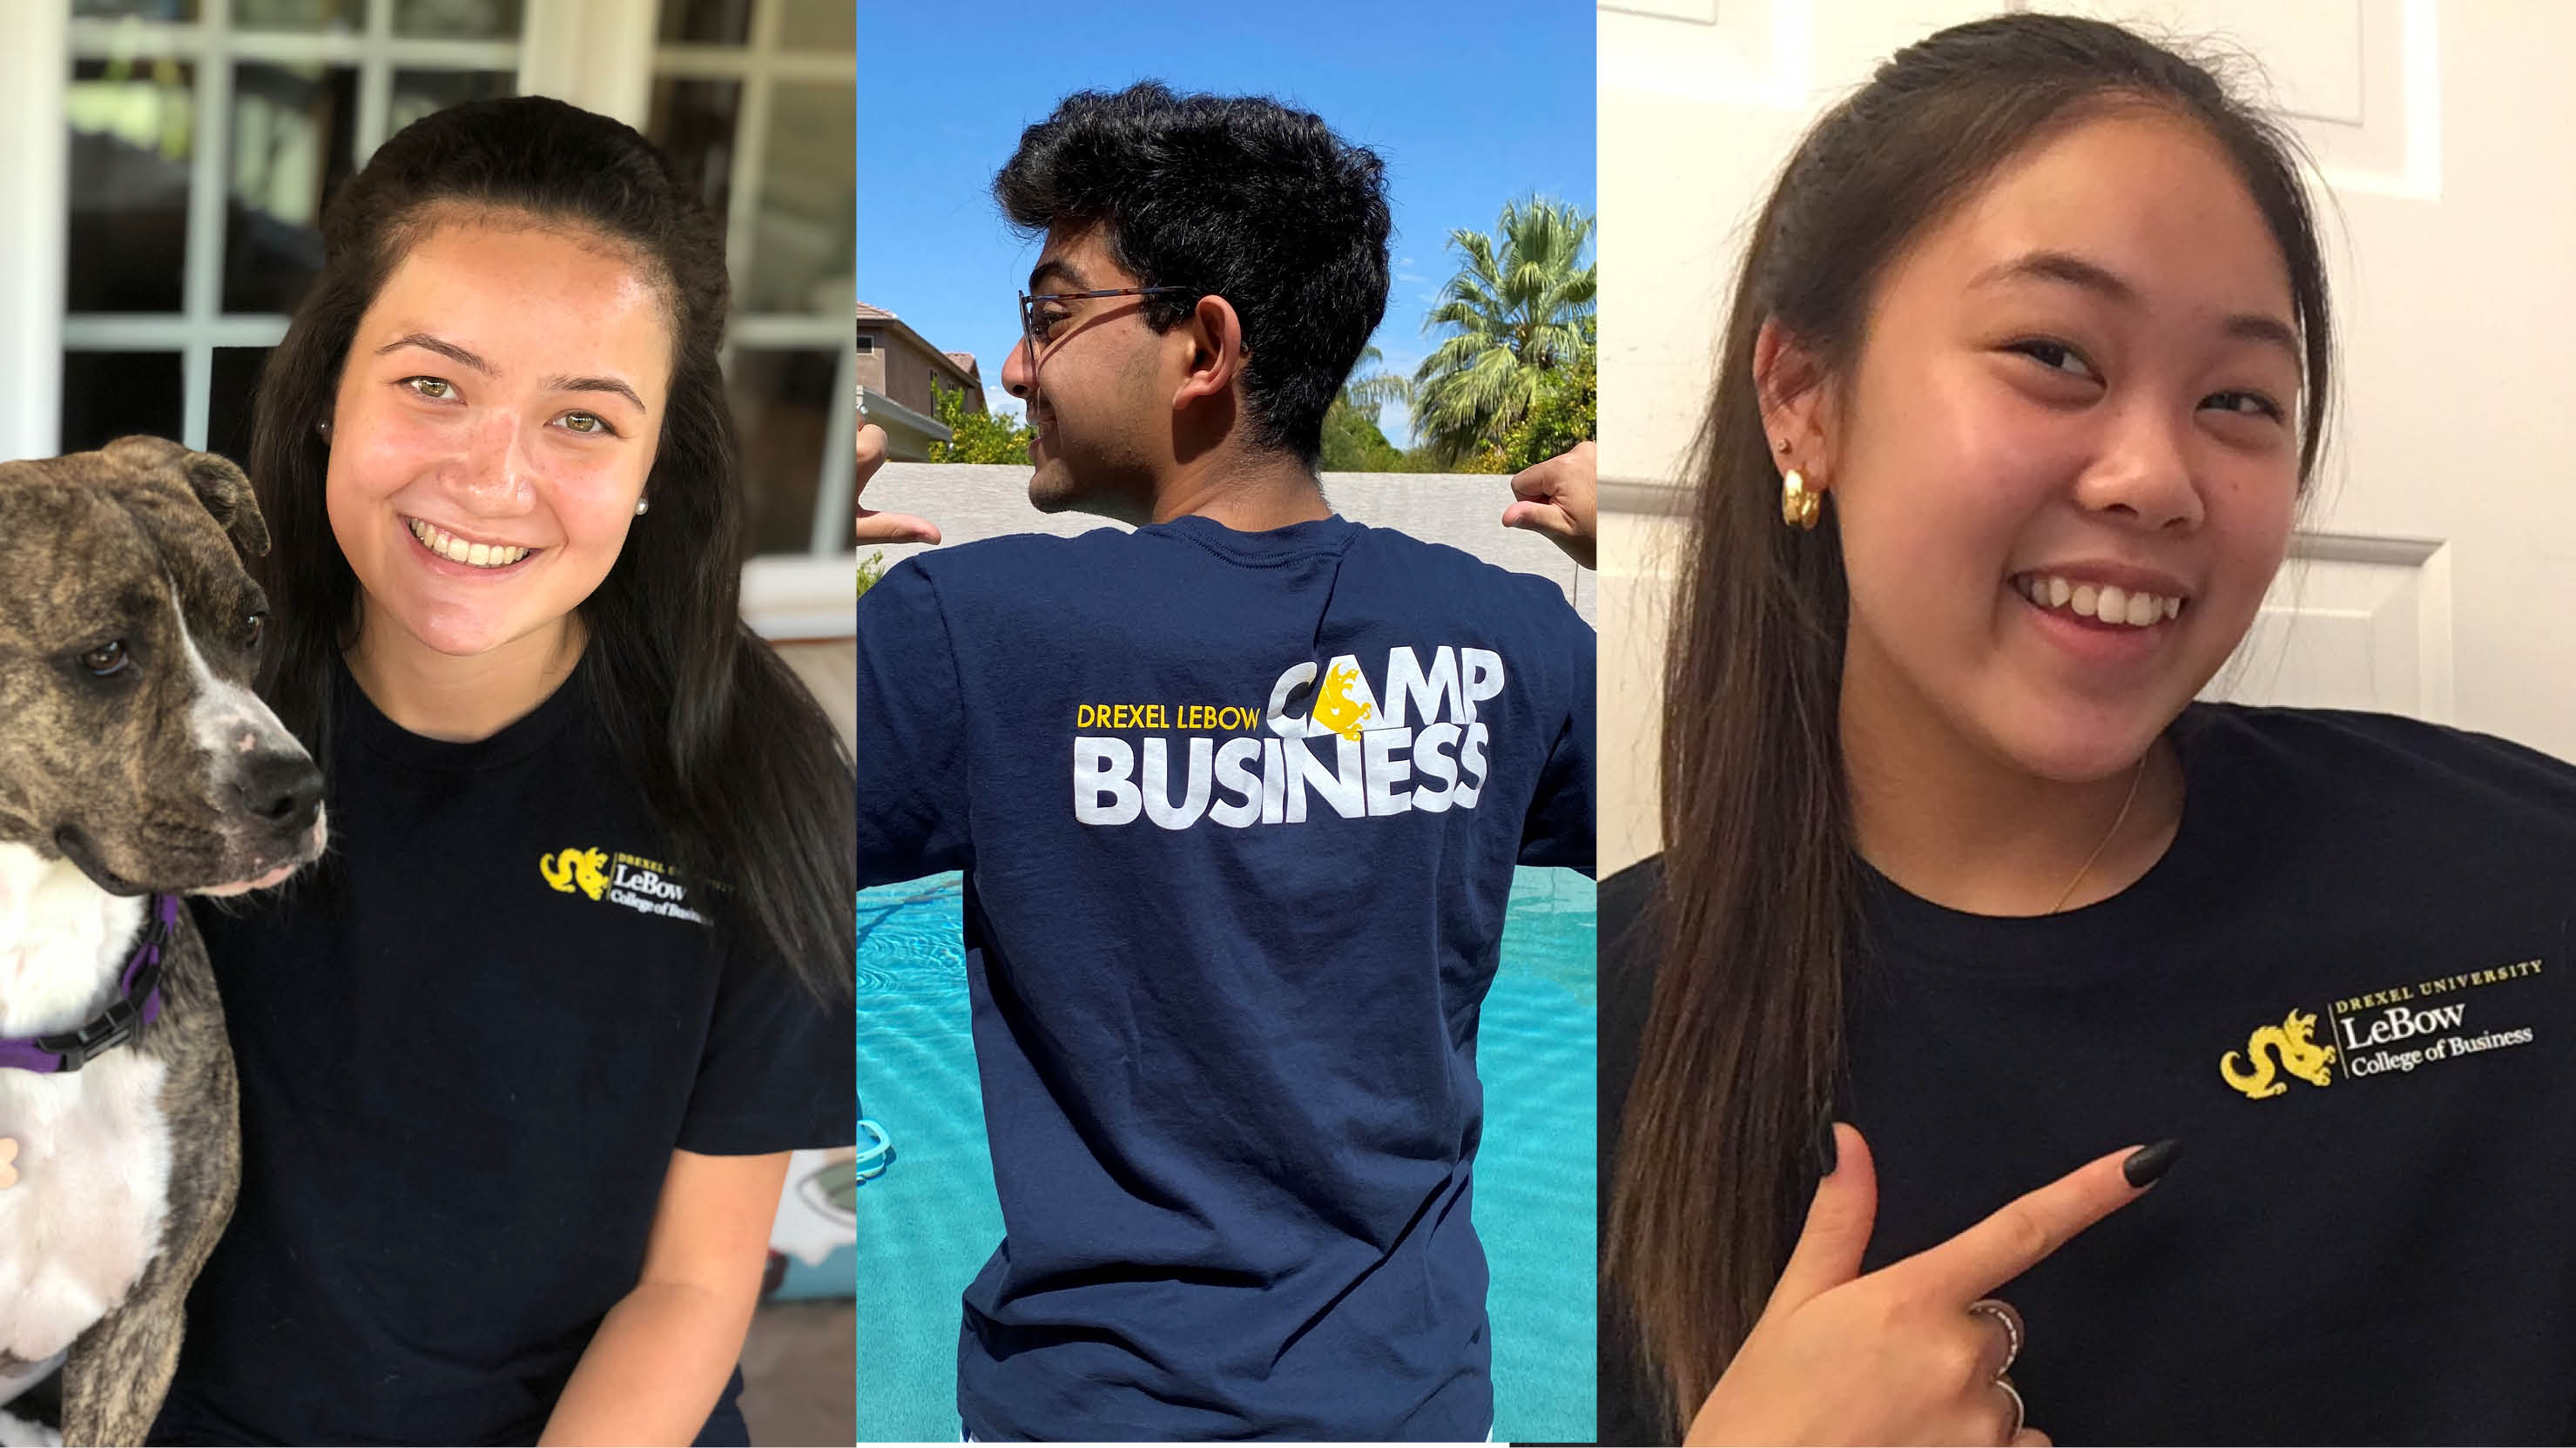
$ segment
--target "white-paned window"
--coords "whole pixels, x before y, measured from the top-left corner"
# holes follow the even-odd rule
[[[514,0],[73,0],[65,103],[69,149],[60,450],[83,450],[129,432],[152,432],[239,458],[248,452],[251,395],[266,356],[320,265],[320,206],[389,133],[422,114],[465,99],[513,94],[519,61],[520,7]]]
[[[841,559],[851,551],[855,368],[847,338],[854,293],[854,11],[840,0],[663,0],[654,50],[648,135],[697,180],[704,203],[725,218],[735,305],[726,365],[749,487],[757,552]],[[848,611],[847,569],[839,576],[837,608]]]

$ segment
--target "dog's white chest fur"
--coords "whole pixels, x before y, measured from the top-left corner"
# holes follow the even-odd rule
[[[45,1076],[0,1069],[0,1132],[19,1140],[18,1183],[0,1192],[0,1352],[31,1361],[65,1349],[76,1335],[121,1303],[160,1245],[168,1195],[170,1144],[159,1100],[165,1069],[161,1063],[121,1047],[76,1072]]]
[[[18,1141],[18,1183],[0,1191],[0,1352],[27,1361],[50,1356],[122,1301],[160,1246],[168,1197],[170,1142],[160,1100],[166,1067],[129,1047],[119,1047],[75,1072],[43,1074],[0,1067],[0,1136]],[[47,1034],[76,1026],[103,1003],[103,986],[116,980],[142,916],[142,901],[107,896],[62,861],[43,862],[22,845],[0,845],[0,1036]]]

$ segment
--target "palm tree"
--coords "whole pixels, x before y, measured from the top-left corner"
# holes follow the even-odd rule
[[[1413,435],[1453,461],[1492,446],[1533,404],[1546,373],[1576,361],[1596,348],[1597,262],[1577,267],[1597,221],[1570,204],[1534,196],[1505,203],[1495,237],[1464,229],[1453,230],[1447,245],[1464,258],[1423,327],[1455,327],[1416,370],[1412,415]]]
[[[1338,402],[1376,423],[1383,406],[1390,402],[1408,402],[1412,392],[1411,384],[1401,376],[1378,369],[1361,376],[1361,368],[1383,368],[1384,358],[1382,351],[1373,344],[1365,347],[1339,394]]]
[[[1367,346],[1328,410],[1323,423],[1321,468],[1328,471],[1386,471],[1394,468],[1402,455],[1386,439],[1378,423],[1386,403],[1407,401],[1411,386],[1404,377],[1383,371],[1384,357],[1379,347]]]

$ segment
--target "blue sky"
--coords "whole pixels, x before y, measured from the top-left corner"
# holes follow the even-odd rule
[[[1065,93],[1155,78],[1182,90],[1267,94],[1320,114],[1344,137],[1375,149],[1386,161],[1396,230],[1391,245],[1395,276],[1386,317],[1374,339],[1390,369],[1408,374],[1437,341],[1420,324],[1457,261],[1444,243],[1453,227],[1491,231],[1503,201],[1534,191],[1596,210],[1594,8],[1587,0],[1510,0],[1472,5],[1453,0],[1302,0],[1267,14],[1248,6],[1132,0],[1097,7],[1006,3],[968,7],[862,0],[858,26],[858,297],[895,313],[941,349],[974,352],[993,401],[1017,408],[1000,389],[1001,362],[1018,335],[1014,299],[1037,252],[1003,225],[987,188],[1025,126],[1044,118]],[[1389,437],[1406,442],[1400,412],[1384,417]]]

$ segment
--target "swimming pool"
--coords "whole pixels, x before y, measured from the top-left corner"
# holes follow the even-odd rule
[[[999,1241],[1003,1226],[991,1179],[969,1028],[960,925],[961,885],[954,874],[859,892],[857,1079],[866,1114],[893,1138],[894,1164],[857,1192],[858,1341],[856,1435],[860,1441],[954,1440],[958,1297]],[[1498,973],[1483,1010],[1478,1055],[1488,1115],[1476,1168],[1474,1220],[1489,1261],[1497,1440],[1590,1441],[1595,1431],[1596,920],[1593,882],[1570,871],[1521,868],[1515,876]]]

